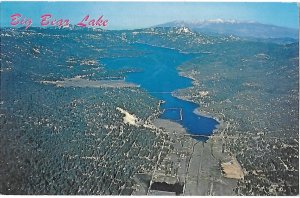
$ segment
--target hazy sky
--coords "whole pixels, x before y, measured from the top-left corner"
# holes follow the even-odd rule
[[[75,24],[82,20],[82,18],[88,14],[93,18],[97,18],[102,15],[104,19],[108,19],[108,24],[107,29],[130,29],[147,27],[176,20],[182,20],[189,21],[222,18],[223,19],[233,19],[247,21],[253,21],[287,27],[298,28],[298,8],[296,3],[204,3],[182,2],[166,3],[160,2],[98,2],[11,2],[1,2],[1,26],[10,26],[10,16],[16,12],[33,20],[32,26],[39,26],[41,15],[47,13],[52,14],[54,19],[70,19],[71,23]]]

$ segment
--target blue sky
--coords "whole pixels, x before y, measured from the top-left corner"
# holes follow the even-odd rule
[[[96,19],[103,14],[103,18],[108,19],[108,24],[107,29],[130,29],[147,27],[176,20],[182,20],[189,21],[222,18],[223,19],[233,19],[247,21],[254,21],[262,23],[294,28],[298,28],[299,21],[298,12],[297,3],[210,3],[181,2],[119,2],[1,2],[1,26],[10,26],[10,14],[19,13],[28,18],[31,18],[33,22],[32,26],[39,26],[41,14],[50,13],[56,19],[70,19],[71,23],[75,24],[82,20],[83,17],[88,14],[92,17]]]

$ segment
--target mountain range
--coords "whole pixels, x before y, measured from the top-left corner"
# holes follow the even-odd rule
[[[154,26],[157,27],[186,27],[196,32],[206,33],[213,34],[218,34],[233,35],[243,37],[261,38],[265,39],[272,38],[287,38],[298,39],[299,35],[298,29],[277,26],[268,24],[264,24],[252,21],[240,21],[234,20],[214,19],[209,20],[197,21],[192,22],[182,21],[174,21]]]

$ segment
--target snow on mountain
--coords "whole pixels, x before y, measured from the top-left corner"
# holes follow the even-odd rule
[[[201,20],[188,22],[184,21],[174,21],[159,25],[155,27],[174,27],[187,28],[191,31],[196,32],[212,33],[217,34],[233,35],[242,37],[263,38],[289,38],[298,39],[298,30],[290,28],[277,26],[268,24],[262,24],[257,22],[251,21],[240,21],[232,19],[229,20],[225,19],[221,19],[217,19]]]

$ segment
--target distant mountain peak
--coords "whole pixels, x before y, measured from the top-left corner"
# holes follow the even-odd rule
[[[289,38],[298,39],[298,30],[290,28],[277,26],[268,24],[264,24],[253,21],[241,21],[233,19],[224,19],[219,18],[215,19],[202,20],[188,21],[174,21],[159,25],[154,27],[173,27],[188,28],[192,32],[200,32],[218,34],[233,35],[242,37],[265,38]]]
[[[241,21],[233,19],[225,19],[218,18],[214,19],[199,20],[189,21],[184,21],[176,20],[171,22],[165,23],[168,24],[174,24],[181,25],[181,27],[188,25],[188,24],[199,25],[210,23],[213,24],[231,24],[248,23],[257,23],[259,22],[251,21]]]

